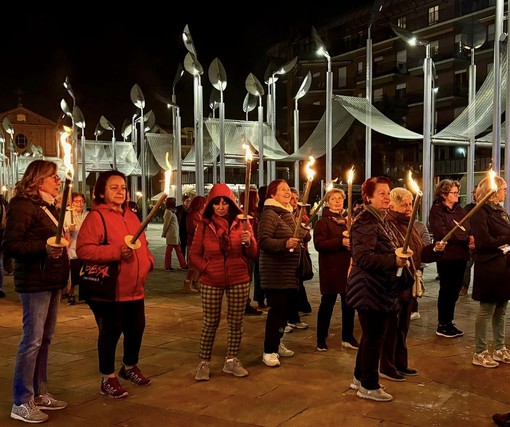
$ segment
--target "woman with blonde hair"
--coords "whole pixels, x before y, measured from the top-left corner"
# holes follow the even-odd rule
[[[475,212],[471,218],[471,228],[476,244],[472,298],[479,303],[479,309],[475,323],[475,351],[472,361],[473,365],[489,368],[497,367],[499,362],[510,363],[510,352],[505,346],[505,326],[507,305],[510,298],[510,270],[505,249],[510,243],[510,219],[502,203],[506,198],[507,182],[497,175],[494,179],[498,189],[488,199],[479,210]],[[493,191],[490,182],[489,178],[484,178],[477,187],[476,196],[477,200],[481,200]],[[488,350],[487,337],[489,322],[492,326],[494,350],[491,356]]]

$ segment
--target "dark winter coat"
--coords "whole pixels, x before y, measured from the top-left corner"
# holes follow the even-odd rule
[[[321,219],[317,221],[314,227],[313,240],[315,248],[318,253],[319,267],[319,275],[320,291],[322,295],[339,293],[343,295],[346,291],[348,269],[351,258],[350,250],[342,244],[343,238],[343,232],[347,230],[345,215],[339,213],[333,212],[327,208],[323,208]]]
[[[37,202],[22,196],[16,196],[10,200],[7,212],[7,221],[2,246],[5,256],[15,258],[14,273],[14,283],[16,292],[36,292],[57,289],[63,289],[67,284],[69,276],[69,261],[66,248],[59,258],[50,257],[45,250],[48,238],[56,236],[57,226],[44,210],[47,209],[57,221],[59,216],[57,208],[43,201]]]
[[[474,277],[472,298],[477,301],[493,303],[510,300],[510,256],[504,254],[498,247],[510,243],[510,220],[504,208],[498,205],[490,204],[485,204],[471,216],[471,230],[474,236],[476,246],[474,266]]]
[[[228,233],[229,244],[225,254],[225,247],[222,247],[214,222],[207,218],[203,218],[201,223],[197,225],[189,253],[189,259],[191,266],[200,272],[200,282],[212,287],[227,287],[251,282],[249,260],[255,260],[258,253],[258,245],[249,221],[247,223],[247,228],[252,234],[251,243],[247,246],[242,244],[241,234],[243,230],[243,221],[236,217],[231,224]],[[209,193],[208,202],[204,209],[217,197],[229,198],[235,205],[235,198],[228,186],[216,184]],[[239,207],[237,213],[241,213]]]
[[[383,214],[379,214],[374,208],[368,207],[355,218],[350,231],[352,264],[348,279],[347,292],[347,303],[352,307],[358,310],[370,310],[380,312],[387,312],[394,311],[398,305],[399,285],[396,276],[397,268],[395,251],[396,247],[395,239]]]
[[[435,202],[430,210],[429,219],[430,228],[432,232],[434,241],[439,241],[447,235],[455,226],[455,221],[459,222],[467,213],[457,202],[451,209],[442,202]],[[454,234],[448,241],[441,261],[460,260],[468,261],[470,257],[469,247],[470,221],[468,220],[462,224],[466,231],[457,228]]]
[[[296,224],[291,207],[289,211],[282,205],[271,198],[265,201],[263,210],[259,220],[258,228],[259,258],[259,266],[261,285],[262,288],[273,289],[299,289],[299,278],[297,270],[302,248],[298,247],[291,253],[286,246],[287,240],[293,236]],[[300,227],[298,236],[305,243],[311,241],[311,235],[307,229]]]

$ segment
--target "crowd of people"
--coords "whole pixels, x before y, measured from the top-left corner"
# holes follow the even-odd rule
[[[345,192],[339,187],[327,191],[319,220],[311,225],[305,208],[299,202],[299,192],[282,179],[276,179],[264,187],[237,198],[227,184],[214,184],[207,195],[183,196],[180,206],[172,196],[166,200],[162,235],[167,245],[162,267],[171,272],[173,251],[181,269],[186,272],[183,291],[201,297],[203,317],[195,381],[210,381],[211,359],[225,299],[226,303],[227,343],[222,372],[241,378],[250,375],[238,357],[242,345],[244,316],[266,314],[264,339],[261,343],[262,363],[273,368],[281,365],[281,359],[295,355],[284,343],[286,334],[309,327],[300,317],[312,314],[300,268],[309,245],[318,252],[320,303],[316,315],[316,351],[326,352],[336,300],[340,299],[341,327],[341,347],[356,353],[351,386],[360,398],[384,403],[394,398],[380,383],[380,377],[397,382],[419,374],[410,364],[406,342],[411,320],[417,316],[421,274],[428,263],[436,263],[439,279],[436,335],[446,339],[464,335],[454,324],[456,303],[470,285],[465,276],[474,268],[472,298],[480,304],[475,323],[475,351],[471,364],[489,369],[510,361],[510,352],[505,345],[506,308],[510,295],[506,281],[510,267],[505,257],[510,247],[510,219],[503,206],[507,185],[502,178],[496,177],[497,192],[486,177],[478,185],[473,199],[486,201],[462,227],[455,226],[468,213],[459,203],[460,183],[446,178],[437,184],[430,213],[430,231],[419,221],[409,224],[413,212],[414,194],[402,187],[392,188],[390,180],[385,176],[368,178],[361,187],[361,205],[347,215]],[[112,398],[124,398],[130,394],[122,379],[142,387],[153,383],[138,367],[145,326],[145,283],[156,264],[143,231],[138,234],[136,246],[124,238],[136,233],[142,221],[129,207],[125,175],[116,171],[102,172],[97,178],[90,210],[85,209],[85,194],[71,193],[62,233],[65,244],[53,244],[51,238],[57,234],[59,213],[68,203],[58,200],[62,186],[54,163],[42,160],[31,162],[8,204],[2,204],[2,242],[0,255],[14,259],[14,284],[23,309],[22,336],[16,356],[11,417],[32,424],[48,420],[45,410],[65,409],[67,402],[55,398],[48,390],[47,367],[49,347],[54,333],[60,300],[66,294],[68,305],[73,305],[83,262],[119,263],[114,299],[106,300],[89,296],[85,299],[95,318],[98,331],[97,349],[100,393]],[[497,425],[510,425],[510,414],[494,414]],[[122,336],[122,366],[115,368],[116,350]],[[493,350],[490,354],[487,337],[489,323],[493,328]],[[242,206],[249,200],[248,216]]]

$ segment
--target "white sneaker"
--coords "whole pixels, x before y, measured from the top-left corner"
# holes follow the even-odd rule
[[[287,325],[291,327],[291,328],[302,329],[306,329],[310,326],[307,323],[303,322],[299,322],[295,323],[288,323]]]
[[[505,347],[501,348],[503,349],[494,350],[493,355],[493,360],[505,363],[510,363],[510,350],[509,350]]]
[[[285,333],[292,333],[294,330],[291,326],[287,325],[286,327],[285,325],[284,332]]]
[[[42,423],[48,420],[49,416],[37,408],[33,400],[30,400],[29,402],[19,405],[13,404],[10,415],[11,418],[22,421],[28,423]]]
[[[421,316],[419,312],[412,312],[410,318],[410,320],[415,320],[420,319]]]
[[[361,381],[359,380],[355,377],[353,377],[353,379],[350,385],[350,388],[354,390],[359,390],[359,389],[361,385]]]
[[[492,358],[488,351],[489,350],[486,350],[480,353],[476,353],[473,355],[472,364],[475,365],[481,366],[487,368],[495,368],[499,366],[499,363]]]
[[[381,388],[373,390],[368,390],[360,385],[356,395],[361,398],[368,399],[376,401],[383,402],[391,401],[394,397],[392,395],[386,392]]]
[[[278,350],[278,355],[281,357],[291,357],[294,355],[294,351],[287,349],[285,345],[282,343],[280,343]]]
[[[275,367],[280,366],[279,355],[276,353],[263,353],[262,361],[268,366],[273,367]]]

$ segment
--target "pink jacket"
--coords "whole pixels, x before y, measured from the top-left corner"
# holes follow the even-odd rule
[[[144,231],[140,236],[141,247],[133,251],[133,256],[127,259],[121,259],[121,248],[126,235],[134,235],[141,225],[140,221],[135,213],[127,208],[123,214],[113,210],[106,204],[94,205],[82,224],[78,235],[76,247],[78,258],[87,261],[111,262],[116,260],[120,262],[117,284],[117,301],[128,301],[144,299],[144,286],[149,273],[153,268],[155,261],[153,256],[148,247],[148,243]],[[104,239],[104,227],[100,216],[97,211],[101,212],[104,218],[107,229],[108,245],[101,244]]]
[[[250,275],[249,260],[255,260],[258,254],[258,245],[249,220],[246,227],[252,234],[250,246],[246,247],[241,242],[241,233],[243,229],[242,221],[236,218],[232,223],[229,232],[230,243],[227,255],[222,252],[214,224],[205,217],[202,222],[197,226],[189,254],[190,264],[200,272],[200,282],[210,286],[221,287],[226,287],[250,282]],[[204,213],[211,200],[219,196],[235,201],[234,197],[230,189],[224,184],[215,184],[208,197],[208,203],[205,208]],[[237,207],[239,214],[242,211]]]

